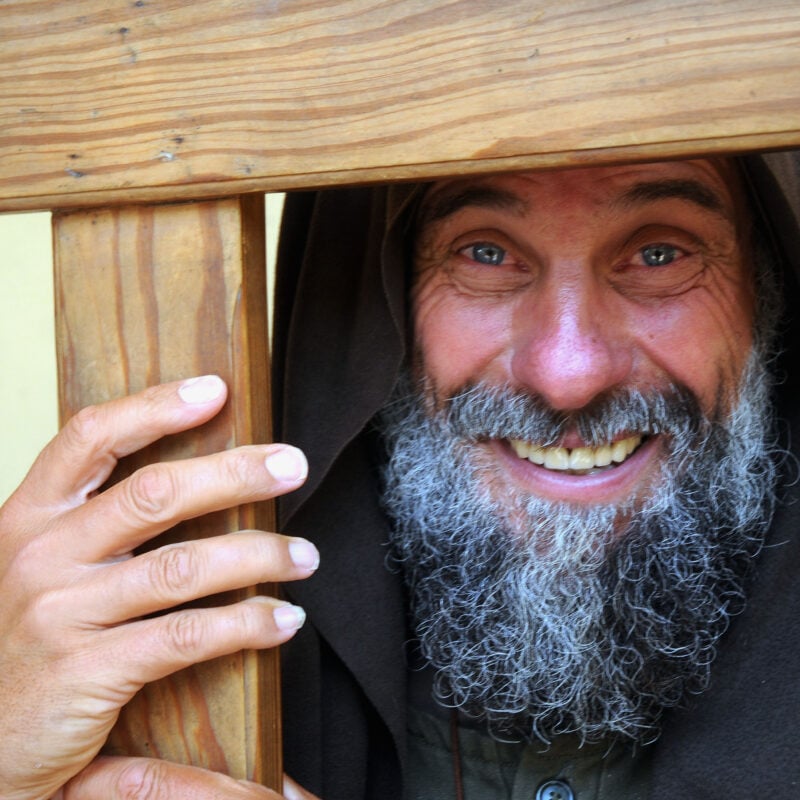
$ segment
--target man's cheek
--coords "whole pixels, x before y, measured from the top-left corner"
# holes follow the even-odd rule
[[[467,304],[455,302],[441,293],[419,307],[415,321],[416,349],[420,355],[425,371],[437,388],[443,392],[450,392],[466,384],[484,382],[504,385],[509,382],[508,359],[508,327],[503,314],[491,309],[479,309]]]

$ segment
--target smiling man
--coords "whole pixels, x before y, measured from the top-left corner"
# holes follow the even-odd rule
[[[397,746],[407,798],[633,798],[695,796],[720,789],[708,758],[728,776],[720,797],[745,797],[748,785],[786,786],[787,757],[776,774],[742,777],[752,736],[770,729],[769,715],[745,700],[755,679],[768,686],[752,626],[765,622],[742,614],[751,594],[764,598],[756,566],[773,563],[762,553],[782,463],[774,431],[773,350],[792,341],[787,329],[777,345],[777,283],[794,287],[794,276],[780,274],[753,186],[755,165],[720,159],[455,178],[423,186],[343,193],[291,199],[282,253],[287,271],[302,264],[299,275],[279,285],[278,310],[293,304],[291,328],[279,318],[277,347],[285,437],[312,452],[312,483],[283,500],[283,518],[290,531],[316,530],[327,572],[288,589],[294,601],[321,610],[286,651],[287,764],[323,797],[358,783],[357,796],[389,796],[400,780],[389,752]],[[304,747],[296,720],[303,712],[302,688],[337,673],[357,676],[351,699],[320,699],[326,733]],[[730,626],[740,619],[749,645],[728,647]],[[390,541],[390,576],[378,571],[379,542]],[[785,506],[769,542],[786,542]],[[340,736],[349,742],[347,756],[324,743]],[[335,586],[338,617],[322,609]],[[326,332],[328,354],[307,347]],[[339,714],[369,709],[338,728]],[[406,661],[395,660],[405,638]]]
[[[415,629],[421,643],[422,662],[432,666],[436,697],[498,737],[550,743],[559,735],[575,734],[574,752],[560,773],[591,772],[590,784],[614,768],[615,797],[641,797],[632,774],[635,760],[612,758],[614,741],[648,742],[657,737],[661,712],[706,687],[716,642],[743,603],[743,583],[766,526],[775,474],[771,455],[767,323],[755,329],[755,257],[739,177],[729,162],[686,162],[450,181],[427,190],[418,214],[411,303],[415,348],[411,371],[381,416],[380,429],[390,451],[383,502],[393,522],[391,536],[410,589]],[[424,797],[435,778],[427,773],[412,796]],[[602,759],[593,748],[577,749],[588,742],[606,742]],[[545,776],[529,765],[531,789]],[[579,796],[596,797],[582,779]],[[761,273],[762,299],[768,293],[768,275]],[[775,313],[761,306],[762,321]]]

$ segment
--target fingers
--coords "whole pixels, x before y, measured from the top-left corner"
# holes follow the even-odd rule
[[[270,598],[258,596],[223,607],[179,610],[162,616],[131,623],[127,626],[111,629],[103,634],[102,649],[110,674],[126,697],[131,696],[144,684],[161,678],[187,666],[245,649],[261,649],[280,645],[292,637],[305,621],[305,613],[301,608]],[[124,687],[119,676],[119,664],[125,664],[125,683]]]
[[[301,451],[286,445],[249,446],[188,460],[148,465],[95,498],[64,515],[61,527],[80,532],[80,536],[61,542],[76,560],[95,561],[126,552],[180,521],[245,503],[268,499],[297,488],[306,479],[307,463]]]
[[[74,416],[37,459],[20,491],[22,495],[18,500],[25,501],[28,497],[38,505],[53,507],[74,506],[80,504],[107,479],[120,457],[134,452],[168,434],[185,430],[203,423],[219,411],[226,399],[228,389],[218,376],[204,376],[149,388],[137,394],[100,405],[87,407]]]
[[[107,626],[149,614],[209,595],[262,583],[281,582],[306,578],[318,567],[319,555],[314,545],[307,540],[254,531],[245,531],[212,538],[170,545],[93,572],[80,588],[81,618],[96,626]]]
[[[79,413],[46,448],[17,492],[0,510],[0,588],[3,600],[0,622],[0,730],[13,730],[25,720],[25,737],[0,749],[1,792],[29,785],[32,759],[40,759],[35,778],[51,795],[97,753],[120,707],[145,683],[195,663],[246,648],[270,647],[288,640],[305,620],[301,609],[263,596],[221,607],[177,610],[157,617],[146,616],[192,599],[253,584],[307,577],[316,569],[317,551],[303,540],[252,531],[172,545],[133,557],[133,548],[176,523],[201,514],[281,494],[302,484],[308,466],[296,448],[280,445],[251,446],[186,461],[148,466],[103,492],[97,493],[120,458],[166,435],[204,423],[219,411],[226,399],[225,383],[213,376],[162,386]],[[182,773],[163,763],[102,761],[85,770],[65,788],[60,800],[101,797],[277,797],[202,771]]]
[[[195,800],[281,800],[280,794],[248,781],[238,781],[232,778],[205,770],[153,759],[114,757],[99,757],[64,787],[58,800],[156,800],[178,798],[191,798]]]

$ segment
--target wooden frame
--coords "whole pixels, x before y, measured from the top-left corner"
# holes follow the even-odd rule
[[[800,129],[800,7],[792,0],[680,0],[666,4],[657,0],[567,0],[562,3],[532,3],[528,0],[297,0],[282,3],[250,0],[124,0],[47,3],[42,0],[5,0],[0,7],[0,209],[45,208],[216,196],[339,183],[428,177],[465,170],[497,170],[571,163],[792,146]]]
[[[268,410],[253,398],[266,396],[266,342],[260,204],[246,194],[345,183],[429,178],[457,172],[537,168],[800,146],[800,7],[792,0],[677,0],[565,0],[556,4],[517,0],[293,0],[289,2],[148,0],[0,1],[0,210],[54,209],[61,409],[65,416],[81,405],[202,370],[222,371],[231,383],[232,407],[202,436],[177,438],[164,457],[268,438]],[[244,654],[151,688],[128,711],[112,740],[116,749],[165,755],[280,785],[275,681],[262,658]],[[233,511],[214,525],[267,525],[265,508]],[[182,526],[176,536],[203,536],[210,522]]]

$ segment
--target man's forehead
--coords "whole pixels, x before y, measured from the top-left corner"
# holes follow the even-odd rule
[[[735,223],[742,204],[741,177],[734,159],[718,158],[659,162],[616,166],[586,167],[564,170],[514,172],[482,176],[468,176],[442,180],[431,185],[424,198],[420,216],[424,225],[446,218],[465,207],[483,207],[521,215],[529,212],[538,198],[549,195],[562,197],[575,192],[593,197],[595,201],[623,208],[670,199],[680,199],[721,215]]]

